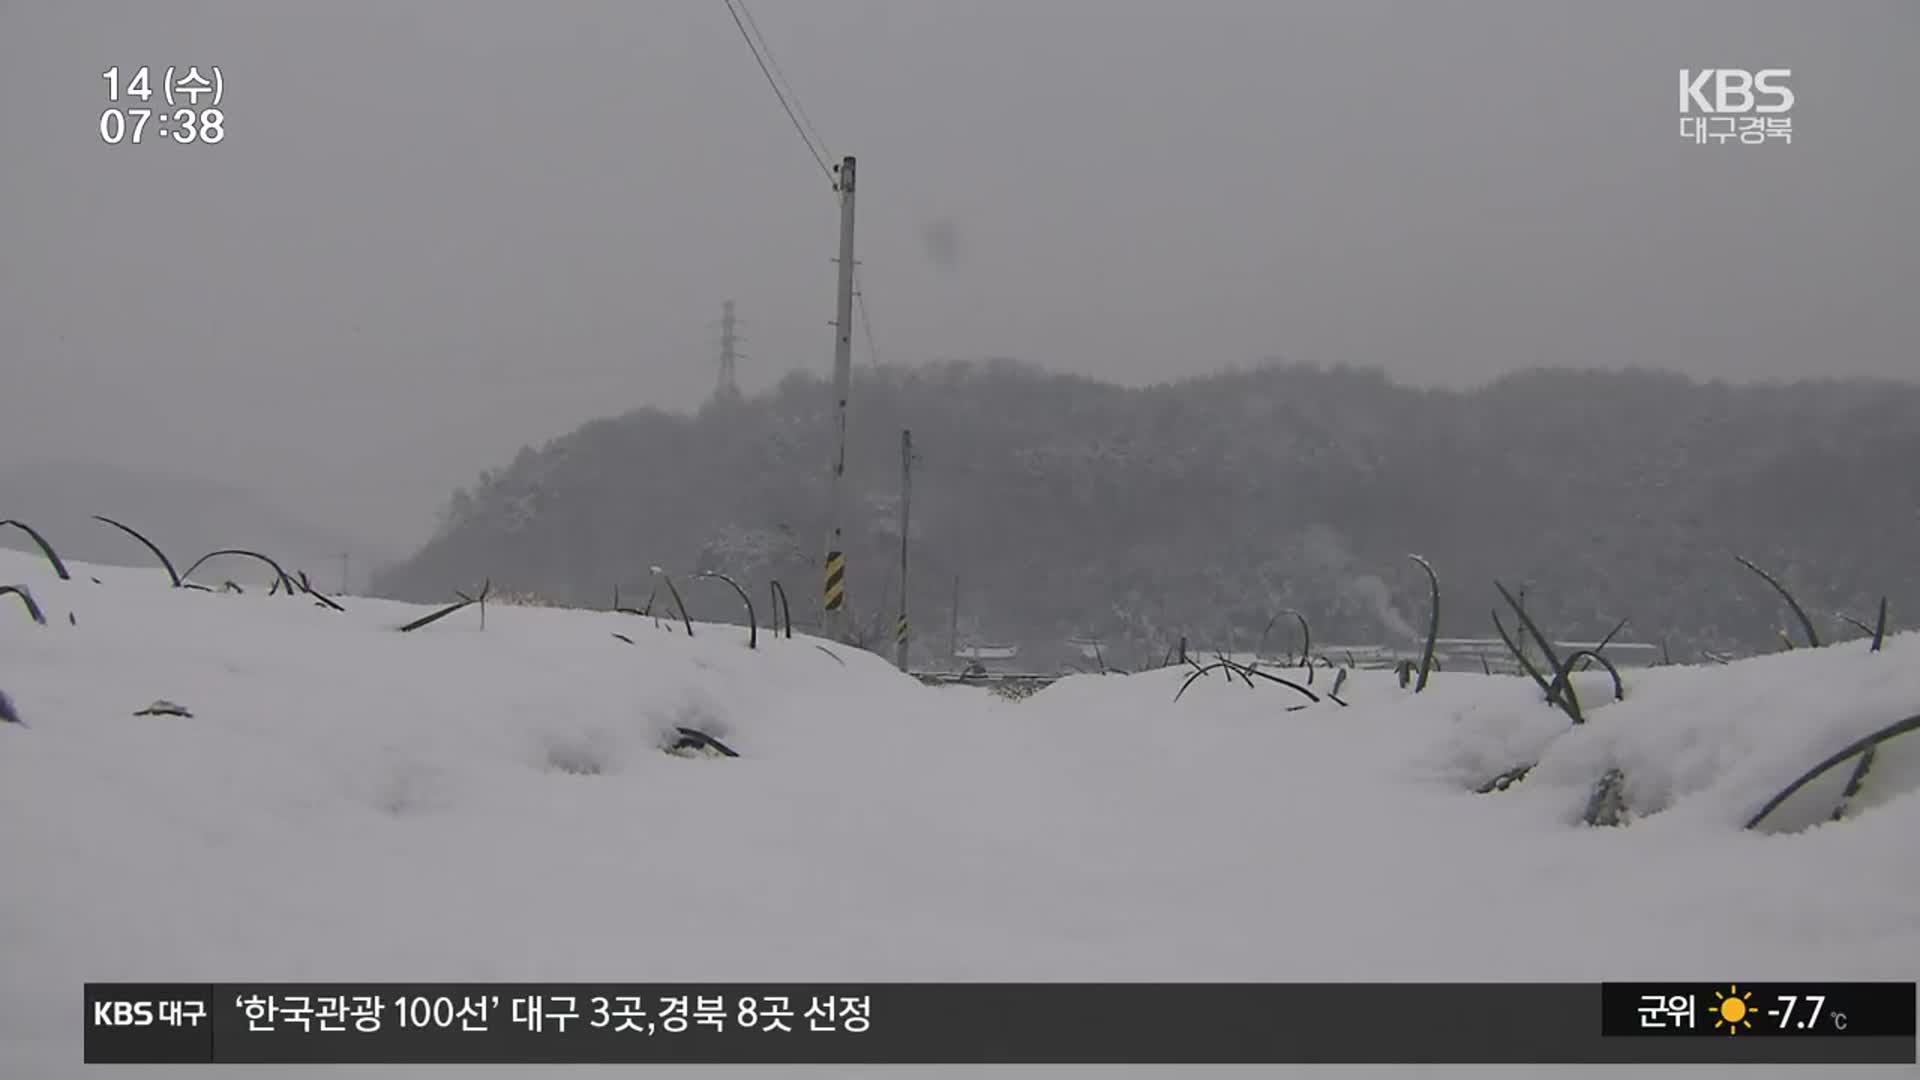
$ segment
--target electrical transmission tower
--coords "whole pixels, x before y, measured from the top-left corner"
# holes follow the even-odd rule
[[[739,338],[734,310],[734,301],[728,300],[723,303],[723,317],[721,323],[720,356],[719,374],[714,396],[717,402],[738,402],[741,397],[737,382],[737,367]]]

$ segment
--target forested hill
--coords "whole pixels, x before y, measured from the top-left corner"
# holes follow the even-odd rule
[[[856,372],[851,423],[850,599],[865,620],[895,603],[900,429],[913,429],[911,606],[927,660],[945,658],[955,575],[965,638],[1041,643],[1081,634],[1103,637],[1112,662],[1162,650],[1182,633],[1210,648],[1249,647],[1278,608],[1305,611],[1322,642],[1390,641],[1425,616],[1425,580],[1405,556],[1416,551],[1433,561],[1444,585],[1443,635],[1486,636],[1495,579],[1529,590],[1529,609],[1562,638],[1596,637],[1629,616],[1628,638],[1671,642],[1676,657],[1702,649],[1774,648],[1789,616],[1766,584],[1734,563],[1736,552],[1776,572],[1828,632],[1841,634],[1840,611],[1864,619],[1885,593],[1896,614],[1920,615],[1920,386],[1872,380],[1734,386],[1651,372],[1527,372],[1469,391],[1409,389],[1372,372],[1276,366],[1133,390],[998,362]],[[684,415],[645,409],[589,424],[488,472],[448,501],[437,537],[377,582],[390,595],[431,601],[481,582],[584,606],[643,601],[651,568],[723,570],[763,597],[773,577],[785,582],[800,622],[816,618],[832,424],[828,384],[796,374],[767,395]],[[699,614],[737,618],[738,599],[704,585],[684,590]]]

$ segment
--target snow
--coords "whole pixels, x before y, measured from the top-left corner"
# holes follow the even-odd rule
[[[1761,833],[1741,826],[1770,797],[1831,751],[1920,709],[1920,633],[1893,636],[1879,655],[1857,641],[1710,667],[1628,670],[1626,701],[1613,702],[1604,672],[1576,680],[1591,722],[1573,729],[1527,679],[1443,671],[1417,696],[1386,671],[1351,672],[1338,704],[1209,674],[1173,702],[1187,669],[1066,679],[1018,704],[976,688],[925,687],[860,650],[767,634],[749,651],[744,627],[696,624],[696,634],[629,615],[491,605],[404,635],[392,631],[427,609],[353,597],[335,614],[304,599],[173,590],[159,571],[77,565],[64,583],[38,557],[0,550],[0,583],[28,584],[49,618],[40,628],[0,597],[0,685],[28,726],[0,725],[0,1077],[80,1077],[80,984],[88,980],[1076,980],[1913,979],[1920,970],[1920,738],[1886,743],[1852,818],[1826,823],[1851,765],[1800,792]],[[1039,1075],[1042,1069],[701,1069],[697,1076]],[[1626,774],[1627,828],[1589,828],[1579,821],[1596,779],[1610,767]],[[736,760],[659,753],[678,724],[707,730],[742,753]],[[1538,761],[1527,780],[1497,796],[1471,790],[1507,768]],[[1337,1075],[1483,1075],[1495,1069],[1343,1069]],[[182,704],[193,717],[132,715],[159,698]],[[562,1070],[500,1067],[487,1077],[558,1076]],[[321,1076],[323,1069],[247,1069],[247,1076]],[[472,1070],[412,1068],[393,1075],[458,1077]],[[1098,1074],[1184,1076],[1191,1070],[1138,1068]]]

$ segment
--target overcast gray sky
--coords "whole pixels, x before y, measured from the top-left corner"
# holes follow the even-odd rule
[[[1649,365],[1735,379],[1854,373],[1920,377],[1919,4],[1887,0],[1824,3],[1250,0],[749,0],[764,35],[832,152],[860,158],[859,252],[881,361],[1005,355],[1132,385],[1282,357],[1378,366],[1406,382],[1467,384],[1531,365]],[[718,0],[465,0],[248,2],[0,0],[0,460],[74,456],[164,468],[263,489],[393,547],[421,539],[447,492],[527,444],[640,404],[692,407],[712,386],[720,302],[733,298],[745,323],[749,391],[793,369],[830,370],[836,203]],[[220,146],[102,143],[107,67],[221,66],[228,135]],[[1792,68],[1792,146],[1696,146],[1678,137],[1678,69],[1705,66]]]

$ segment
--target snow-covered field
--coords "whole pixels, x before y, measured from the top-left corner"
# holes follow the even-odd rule
[[[1591,723],[1575,730],[1523,679],[1443,672],[1417,697],[1385,673],[1356,673],[1337,704],[1292,711],[1286,689],[1204,678],[1174,703],[1184,670],[1068,679],[1019,704],[970,688],[925,688],[868,653],[766,635],[750,652],[744,627],[699,625],[693,639],[633,616],[488,605],[403,636],[391,630],[427,609],[348,597],[343,615],[291,598],[174,590],[157,570],[78,566],[64,583],[38,557],[0,550],[0,584],[28,584],[50,619],[42,628],[0,596],[0,685],[29,726],[0,725],[0,1078],[80,1076],[80,986],[86,980],[1289,980],[1914,979],[1920,970],[1920,736],[1887,743],[1851,819],[1767,835],[1742,823],[1802,770],[1857,737],[1920,710],[1920,633],[1894,636],[1876,656],[1860,641],[1712,667],[1629,671],[1627,700],[1605,704],[1604,677],[1582,676]],[[696,1076],[1188,1075],[1189,1069],[698,1068]],[[1609,767],[1624,770],[1631,825],[1593,829],[1579,823],[1593,783]],[[743,754],[737,759],[682,758],[659,750],[679,724],[711,731]],[[1846,768],[1781,808],[1783,826],[1825,821]],[[563,1069],[361,1069],[352,1076],[561,1075]],[[1334,1075],[1532,1075],[1542,1070],[1344,1068]],[[1470,790],[1511,765],[1541,763],[1510,792],[1475,796]],[[187,706],[192,718],[131,715],[159,697]],[[221,1075],[321,1076],[326,1069],[224,1069]]]

